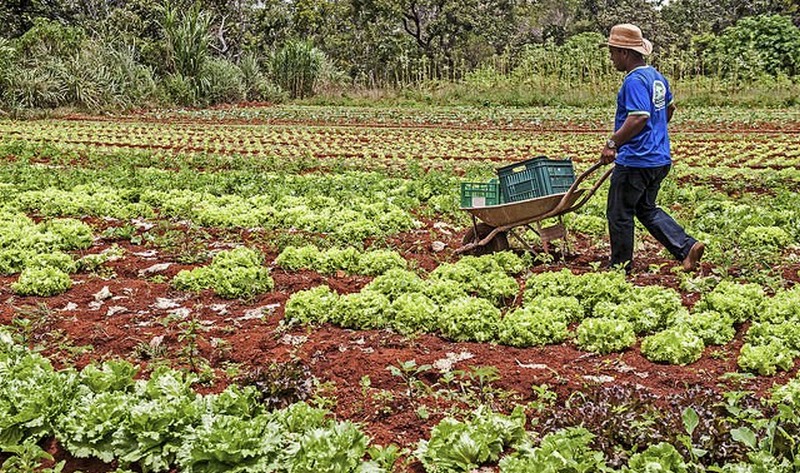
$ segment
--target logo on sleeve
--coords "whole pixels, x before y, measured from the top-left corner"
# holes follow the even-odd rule
[[[655,109],[659,110],[663,109],[666,105],[666,94],[667,90],[666,86],[662,81],[656,80],[653,84],[653,101]]]

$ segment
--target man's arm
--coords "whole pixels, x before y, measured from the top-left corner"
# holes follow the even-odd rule
[[[668,106],[667,111],[667,122],[668,124],[671,120],[673,115],[676,109],[676,107],[674,103],[672,103]]]
[[[650,115],[642,114],[628,115],[621,128],[614,133],[611,138],[616,144],[617,148],[631,139],[642,131]],[[605,146],[601,153],[601,157],[600,161],[604,164],[608,164],[615,161],[617,149],[612,149],[607,146]]]

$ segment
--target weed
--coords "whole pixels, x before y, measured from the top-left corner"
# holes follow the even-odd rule
[[[265,367],[258,367],[254,370],[245,374],[237,379],[237,383],[244,386],[252,386],[256,388],[259,394],[259,401],[264,404],[270,409],[280,409],[296,402],[308,400],[314,393],[316,378],[312,375],[309,367],[299,359],[286,362],[274,362]],[[324,391],[327,387],[319,385],[316,394]]]
[[[186,360],[189,365],[191,370],[195,372],[201,372],[200,367],[204,368],[208,365],[208,361],[204,359],[201,355],[199,347],[199,342],[203,340],[202,333],[208,331],[196,317],[193,312],[188,319],[178,324],[180,331],[177,338],[179,342],[183,345],[180,351],[181,356]]]
[[[416,360],[410,360],[403,362],[398,362],[398,366],[390,365],[386,368],[394,376],[401,378],[406,386],[406,395],[413,398],[417,393],[426,394],[430,392],[429,386],[419,379],[419,375],[428,371],[433,367],[429,364],[417,365]]]
[[[182,226],[169,222],[161,221],[153,228],[143,235],[143,240],[151,244],[168,256],[181,263],[188,264],[196,264],[209,260],[208,243],[213,238],[209,233],[199,227],[191,226]]]
[[[12,322],[13,334],[17,343],[27,346],[33,349],[37,339],[41,338],[43,333],[47,331],[52,320],[53,312],[46,303],[39,302],[36,306],[24,306],[14,309],[17,315],[12,318]]]

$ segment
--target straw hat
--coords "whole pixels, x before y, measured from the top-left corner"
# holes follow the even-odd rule
[[[640,28],[632,24],[619,24],[612,27],[607,42],[600,45],[601,47],[610,46],[618,48],[634,50],[644,55],[648,55],[652,53],[652,43],[643,37]]]

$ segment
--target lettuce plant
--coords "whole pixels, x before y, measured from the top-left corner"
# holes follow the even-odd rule
[[[682,309],[680,294],[671,289],[654,286],[634,287],[626,299],[618,303],[606,301],[600,302],[594,307],[594,317],[601,317],[625,319],[632,323],[637,334],[644,333],[651,333],[665,328],[668,318]]]
[[[428,297],[422,293],[407,293],[399,296],[392,304],[389,319],[389,325],[400,333],[407,334],[421,332],[430,332],[435,330],[439,317],[440,311],[440,307]]]
[[[408,263],[399,253],[389,250],[376,250],[361,253],[358,261],[358,265],[352,270],[353,273],[371,276],[375,276],[383,274],[393,269],[407,269]]]
[[[756,317],[758,321],[776,323],[787,322],[800,323],[800,285],[795,285],[792,289],[779,291],[772,297],[766,299]]]
[[[539,346],[563,342],[568,336],[567,320],[565,316],[545,308],[528,307],[523,309],[518,309],[506,315],[499,324],[499,343],[519,347]]]
[[[524,300],[528,302],[538,297],[547,296],[571,296],[577,298],[584,308],[586,314],[593,314],[596,305],[602,302],[618,304],[627,299],[634,287],[625,280],[624,274],[617,272],[608,272],[588,273],[581,275],[575,275],[566,268],[558,272],[548,272],[531,276],[526,282],[526,288],[524,294]]]
[[[20,445],[27,439],[39,440],[43,437],[53,435],[59,416],[68,409],[77,385],[77,374],[72,370],[56,371],[47,359],[16,344],[8,333],[0,330],[0,408],[0,452]]]
[[[369,471],[364,469],[362,458],[365,454],[369,441],[366,435],[359,430],[356,425],[350,422],[341,422],[325,428],[312,429],[305,432],[286,449],[285,456],[290,459],[292,473],[343,473]],[[371,470],[375,473],[380,473],[376,466]]]
[[[705,346],[702,339],[686,327],[667,329],[650,336],[644,338],[641,345],[642,354],[648,359],[655,362],[661,362],[679,365],[684,365],[692,363],[698,360],[702,355]]]
[[[285,307],[285,319],[290,322],[303,324],[314,323],[323,323],[329,320],[333,313],[339,298],[338,294],[334,292],[326,285],[322,285],[311,289],[295,292],[288,300]]]
[[[525,414],[519,406],[508,416],[492,412],[482,405],[473,414],[469,421],[459,421],[453,418],[445,418],[432,429],[430,439],[420,441],[415,455],[422,463],[426,471],[440,473],[467,473],[487,463],[497,461],[501,453],[508,447],[515,445],[524,438]]]
[[[401,295],[406,293],[421,292],[424,287],[424,283],[420,277],[414,272],[402,269],[392,269],[382,275],[377,277],[363,289],[363,292],[369,291],[379,293],[384,295],[393,301]]]
[[[621,351],[630,347],[635,343],[636,338],[633,326],[630,322],[622,319],[604,318],[588,318],[583,320],[576,330],[578,347],[584,350],[597,353],[604,354]]]
[[[457,281],[447,279],[439,280],[433,280],[429,279],[422,292],[440,306],[444,306],[457,299],[468,296],[468,288],[463,284]]]
[[[339,297],[330,318],[331,321],[343,327],[357,329],[374,329],[383,328],[387,325],[391,310],[391,300],[383,294],[375,291],[365,290],[359,293],[350,294]]]
[[[592,449],[591,445],[595,436],[584,427],[571,427],[546,435],[537,448],[527,444],[523,444],[516,453],[505,457],[499,461],[500,473],[515,473],[584,472],[608,472],[612,471],[606,466],[603,453]]]
[[[46,297],[60,294],[67,291],[71,287],[72,283],[68,274],[59,269],[51,267],[33,267],[24,269],[16,282],[11,285],[12,291],[16,294],[26,296],[32,295]]]
[[[204,417],[200,424],[188,430],[176,458],[181,470],[187,473],[213,473],[259,471],[273,471],[277,466],[280,454],[285,446],[282,428],[268,416],[263,415],[252,418],[230,415],[212,415]]]
[[[767,345],[772,343],[776,343],[796,352],[800,352],[800,326],[797,322],[789,321],[779,323],[759,322],[752,323],[745,336],[746,341],[754,345]]]
[[[497,304],[517,294],[519,290],[516,280],[507,273],[506,267],[513,271],[517,270],[524,266],[523,261],[511,253],[503,253],[499,256],[487,255],[479,257],[469,256],[464,257],[455,264],[443,264],[439,266],[431,273],[429,281],[437,282],[447,280],[455,281],[461,284],[468,293],[490,300]]]
[[[688,473],[687,465],[682,457],[675,447],[665,442],[652,445],[642,452],[632,455],[628,463],[628,467],[625,471],[631,473],[648,473],[655,472]]]
[[[747,371],[755,372],[763,376],[771,376],[775,374],[778,368],[788,372],[794,365],[794,358],[797,353],[787,348],[781,343],[774,341],[765,345],[753,345],[747,342],[742,346],[738,360],[739,367]]]
[[[80,458],[96,457],[105,462],[110,462],[116,457],[117,452],[114,446],[114,435],[121,426],[128,421],[130,414],[130,406],[137,401],[131,393],[123,391],[105,391],[95,392],[85,386],[81,390],[81,395],[76,398],[69,411],[59,420],[58,431],[62,444],[74,456]]]
[[[788,381],[785,385],[775,385],[771,391],[770,403],[775,404],[783,404],[790,407],[795,412],[800,412],[800,377],[794,377]]]
[[[52,219],[44,222],[39,225],[40,231],[51,237],[53,243],[52,248],[62,250],[81,249],[85,249],[92,245],[93,237],[91,227],[81,221],[73,219]]]
[[[301,247],[288,246],[279,254],[275,261],[275,265],[286,270],[295,271],[303,269],[316,269],[322,256],[322,251],[314,245],[308,245]]]
[[[452,302],[443,309],[439,322],[439,328],[444,336],[456,341],[467,341],[488,342],[496,338],[501,317],[500,310],[494,307],[488,300],[470,297],[465,297]]]
[[[66,273],[74,273],[77,269],[77,265],[72,256],[55,250],[53,253],[44,253],[32,254],[30,258],[26,261],[25,266],[29,268],[54,268]]]
[[[263,256],[258,251],[244,247],[223,251],[216,255],[209,266],[197,268],[191,271],[185,270],[180,271],[172,280],[172,285],[178,289],[184,290],[195,291],[211,288],[220,296],[229,299],[250,297],[273,290],[274,284],[267,268],[263,266]]]
[[[539,308],[547,310],[563,317],[567,323],[580,322],[584,317],[584,310],[577,298],[570,296],[541,296],[533,299],[525,303],[525,307],[533,309]]]
[[[715,311],[730,317],[735,324],[739,324],[756,316],[761,306],[765,301],[764,290],[758,285],[753,283],[739,284],[727,281],[722,281],[710,292],[703,295],[694,307],[694,311]]]
[[[706,345],[723,345],[732,341],[736,335],[736,331],[733,322],[730,317],[714,311],[703,311],[691,314],[684,312],[672,319],[671,324],[676,327],[682,327],[694,333],[701,338]]]
[[[131,398],[126,404],[126,417],[113,434],[112,442],[115,455],[124,463],[138,463],[144,471],[165,471],[174,463],[188,428],[200,422],[203,406],[202,399],[190,386],[197,380],[192,376],[188,376],[168,368],[157,367],[148,380],[136,384]]]
[[[774,226],[748,226],[742,233],[739,240],[740,245],[744,248],[750,248],[759,250],[778,251],[793,243],[793,237],[780,227]]]

